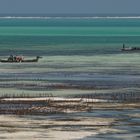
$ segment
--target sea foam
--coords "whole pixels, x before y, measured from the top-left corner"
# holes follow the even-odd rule
[[[82,17],[78,16],[80,17],[76,16],[66,16],[68,17],[64,16],[55,16],[57,17],[51,16],[53,17],[49,16],[1,16],[0,19],[140,19],[140,16],[88,16],[84,17],[80,16]]]

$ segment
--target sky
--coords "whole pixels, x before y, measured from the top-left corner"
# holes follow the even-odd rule
[[[91,14],[109,14],[121,14],[119,13],[126,14],[140,14],[140,0],[0,0],[0,14],[6,13],[11,14],[9,13],[24,14],[42,14],[40,13],[47,14]]]

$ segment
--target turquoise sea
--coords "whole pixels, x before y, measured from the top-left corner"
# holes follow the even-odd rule
[[[140,34],[140,19],[138,18],[87,18],[75,18],[66,18],[61,17],[57,18],[46,17],[38,18],[12,18],[0,18],[0,51],[1,55],[9,55],[9,53],[13,53],[27,55],[33,55],[33,56],[37,54],[45,56],[60,55],[84,55],[89,56],[87,55],[104,54],[121,54],[120,49],[123,43],[129,46],[139,46],[140,42],[139,38]]]
[[[140,52],[122,52],[121,49],[123,44],[129,47],[140,47],[140,17],[0,17],[0,59],[6,59],[10,54],[17,55],[23,55],[25,59],[31,59],[37,56],[42,56],[38,63],[0,63],[0,95],[15,95],[26,94],[31,95],[51,93],[55,96],[76,96],[98,94],[125,94],[125,93],[139,96],[140,92]],[[105,119],[107,118],[114,119],[113,125],[102,125],[96,129],[89,130],[76,126],[84,131],[96,132],[98,135],[88,135],[82,138],[83,140],[92,139],[104,139],[102,140],[111,139],[117,140],[128,139],[133,139],[138,140],[140,136],[140,112],[139,108],[124,109],[120,110],[98,110],[86,113],[75,113],[69,115],[70,118],[77,117],[98,119],[98,117]],[[53,121],[55,117],[62,118],[67,118],[69,116],[63,114],[61,115],[51,116]],[[38,116],[30,117],[25,118],[24,122],[38,119]],[[46,118],[42,118],[40,121],[47,123]],[[45,130],[40,129],[39,133],[43,133]],[[39,138],[41,136],[36,133],[35,134]],[[66,125],[60,127],[65,129]],[[73,131],[70,127],[68,131]]]

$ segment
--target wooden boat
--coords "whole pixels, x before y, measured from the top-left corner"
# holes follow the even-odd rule
[[[136,47],[125,47],[125,44],[123,44],[123,49],[122,47],[121,51],[140,51],[140,48]]]
[[[7,58],[9,59],[0,59],[0,62],[5,63],[24,63],[28,62],[26,63],[33,62],[38,62],[39,59],[43,57],[37,56],[35,57],[37,58],[31,59],[24,59],[20,56],[16,57],[11,55],[11,56]]]

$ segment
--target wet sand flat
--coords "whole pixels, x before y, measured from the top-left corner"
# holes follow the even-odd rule
[[[90,112],[84,112],[86,113],[78,112],[65,114],[41,115],[31,115],[33,116],[27,115],[0,115],[0,139],[4,139],[8,140],[13,139],[13,140],[24,139],[22,140],[30,139],[41,140],[39,139],[46,140],[44,139],[55,140],[64,140],[62,139],[71,140],[80,140],[78,139],[86,140],[95,139],[93,138],[100,139],[110,139],[111,137],[114,139],[120,138],[121,139],[131,139],[132,137],[138,140],[140,136],[139,133],[140,124],[137,123],[138,120],[140,120],[140,114],[138,109],[133,109],[114,110],[116,109],[109,110],[105,109],[107,110],[94,110]]]

